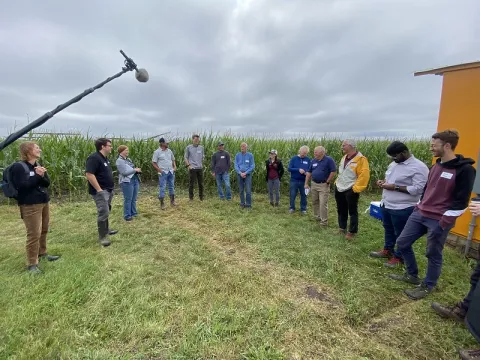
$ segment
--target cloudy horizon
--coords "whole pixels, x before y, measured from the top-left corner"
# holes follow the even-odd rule
[[[146,84],[136,82],[132,73],[127,73],[59,113],[36,131],[41,132],[88,132],[93,135],[150,136],[166,132],[179,133],[205,132],[247,134],[277,134],[286,138],[302,134],[338,134],[355,137],[362,136],[427,136],[436,130],[443,77],[431,75],[413,78],[414,71],[479,60],[480,2],[473,0],[393,0],[389,1],[371,0],[215,0],[138,1],[135,5],[109,0],[71,3],[48,0],[40,2],[29,0],[5,5],[0,14],[0,35],[2,79],[0,86],[0,136],[5,136],[121,70],[123,63],[121,48],[151,75]]]

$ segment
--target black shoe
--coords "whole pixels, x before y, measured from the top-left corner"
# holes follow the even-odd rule
[[[421,284],[421,280],[417,277],[415,277],[406,273],[405,273],[401,275],[397,274],[389,274],[388,276],[392,279],[405,282],[416,285],[420,285]]]
[[[43,254],[39,256],[39,260],[45,260],[45,259],[51,262],[51,261],[55,261],[59,259],[61,257],[59,256],[49,255],[47,254]]]
[[[38,267],[37,265],[32,265],[27,267],[27,271],[32,274],[41,274],[42,272]]]
[[[125,221],[129,222],[133,220],[133,217],[128,217],[130,218],[125,218]]]
[[[275,202],[270,202],[270,204],[273,208],[275,206],[274,203]]]
[[[421,283],[421,284],[412,289],[408,289],[404,290],[404,292],[410,299],[414,300],[418,300],[423,298],[427,296],[433,289],[428,288],[424,283]]]
[[[106,247],[110,246],[111,242],[106,238],[102,239],[100,239],[99,242],[102,246]]]
[[[273,205],[276,207],[280,206],[279,205],[279,203],[277,202]]]
[[[108,235],[114,235],[118,233],[118,230],[109,230]]]
[[[466,315],[466,310],[462,307],[460,302],[451,307],[444,306],[438,303],[435,302],[431,304],[431,305],[435,312],[440,316],[444,318],[447,318],[455,320],[461,323],[463,323]]]

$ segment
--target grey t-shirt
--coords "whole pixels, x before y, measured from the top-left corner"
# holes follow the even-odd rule
[[[202,165],[204,158],[204,147],[201,145],[195,145],[191,144],[186,147],[185,151],[184,158],[190,164],[192,169],[202,169]]]
[[[171,171],[173,171],[173,161],[175,160],[173,152],[169,149],[162,150],[160,147],[159,149],[155,150],[151,161],[157,163],[158,167],[165,173]]]

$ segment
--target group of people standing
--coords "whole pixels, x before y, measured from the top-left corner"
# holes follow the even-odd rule
[[[405,274],[389,274],[392,279],[415,285],[413,289],[406,289],[405,294],[413,300],[424,298],[435,288],[441,273],[444,247],[448,233],[454,227],[456,220],[468,207],[475,176],[474,161],[454,152],[460,138],[456,131],[448,130],[432,134],[431,149],[437,160],[430,169],[413,155],[404,143],[395,140],[385,150],[392,161],[386,170],[384,179],[378,179],[375,184],[382,189],[381,213],[384,230],[384,248],[369,254],[375,258],[386,259],[385,266],[394,267],[405,264]],[[333,182],[338,218],[338,233],[353,241],[358,231],[358,208],[359,194],[367,188],[370,177],[368,160],[358,149],[354,140],[346,140],[341,144],[344,155],[337,166],[322,146],[315,147],[313,160],[308,157],[309,148],[302,145],[297,155],[291,158],[288,165],[290,175],[290,213],[295,212],[296,197],[300,193],[300,212],[305,215],[307,210],[307,195],[311,194],[314,218],[323,226],[328,226],[328,196]],[[38,260],[56,261],[61,257],[47,254],[47,237],[49,222],[49,197],[47,189],[51,183],[46,169],[39,164],[41,149],[33,141],[20,144],[21,161],[12,166],[12,183],[19,193],[16,197],[27,232],[27,271],[39,274]],[[97,224],[100,244],[108,247],[111,243],[109,237],[118,232],[110,228],[109,222],[114,186],[114,176],[109,158],[112,151],[112,142],[105,138],[95,140],[96,151],[87,158],[85,170],[89,191],[97,207]],[[124,199],[124,220],[131,221],[138,214],[136,204],[142,170],[134,165],[127,146],[119,145],[116,163],[118,176]],[[175,207],[175,174],[177,167],[174,155],[165,139],[161,138],[152,158],[152,164],[159,176],[159,198],[162,210],[166,208],[165,201],[167,186],[171,205]],[[242,143],[234,159],[234,169],[237,176],[241,208],[252,208],[252,174],[255,168],[254,158],[246,143]],[[184,162],[189,172],[189,199],[194,200],[194,183],[198,184],[200,201],[204,201],[203,168],[205,152],[198,135],[194,135],[184,154]],[[217,151],[211,158],[211,175],[216,178],[219,199],[232,200],[230,181],[231,157],[220,140]],[[280,183],[285,170],[276,150],[272,149],[265,163],[270,205],[279,207],[280,195]],[[433,303],[434,310],[441,316],[461,321],[465,318],[480,276],[480,261],[471,277],[471,290],[464,300],[451,307]],[[426,252],[428,264],[425,278],[421,279],[412,245],[423,235],[427,235]],[[474,216],[480,216],[480,202],[471,202],[470,210]]]

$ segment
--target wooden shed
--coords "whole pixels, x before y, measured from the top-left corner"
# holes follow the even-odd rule
[[[413,76],[432,75],[438,75],[443,76],[443,81],[437,131],[442,131],[449,128],[453,128],[459,131],[460,140],[455,152],[471,158],[476,161],[475,168],[478,169],[480,146],[480,61],[473,62],[416,72]],[[456,226],[452,229],[449,243],[459,247],[463,247],[469,232],[472,215],[468,210],[456,221]],[[479,219],[477,219],[473,234],[473,242],[477,242],[472,247],[470,254],[475,255],[475,249],[479,247],[480,233]]]

